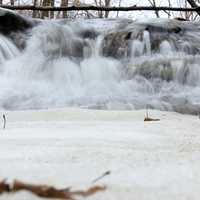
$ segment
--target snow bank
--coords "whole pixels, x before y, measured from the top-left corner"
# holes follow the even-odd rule
[[[199,171],[200,159],[200,136],[199,132],[200,128],[200,119],[196,116],[183,115],[175,113],[155,111],[150,111],[150,117],[162,119],[158,122],[144,122],[145,111],[104,111],[84,110],[73,108],[66,108],[68,109],[36,111],[23,111],[9,112],[5,113],[7,118],[7,125],[6,130],[0,130],[0,177],[6,178],[10,181],[15,178],[34,183],[45,183],[60,187],[70,186],[75,187],[91,185],[91,181],[107,170],[111,170],[111,175],[106,177],[98,182],[108,186],[108,190],[104,193],[98,194],[90,198],[94,200],[149,199],[147,200],[164,199],[199,199],[200,169]],[[8,196],[4,195],[0,197],[0,200],[34,200],[39,199],[28,193],[20,193],[20,194]]]

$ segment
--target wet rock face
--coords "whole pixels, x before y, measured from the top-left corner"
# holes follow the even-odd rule
[[[90,49],[90,45],[88,44],[88,40],[95,40],[99,33],[92,28],[86,29],[81,29],[72,33],[75,35],[68,35],[67,30],[65,32],[65,26],[69,25],[69,27],[73,25],[69,24],[73,22],[67,19],[65,20],[57,20],[53,22],[54,26],[52,24],[52,29],[46,30],[44,28],[43,32],[37,33],[43,38],[43,42],[46,41],[46,44],[42,44],[40,48],[44,49],[45,56],[57,57],[61,56],[65,56],[79,58],[83,58],[84,54],[84,49]],[[0,34],[1,34],[12,40],[15,45],[20,49],[24,49],[27,45],[29,39],[35,34],[34,28],[40,27],[39,29],[46,26],[45,21],[41,20],[29,19],[22,16],[14,12],[4,9],[0,8]],[[45,46],[50,46],[49,49]],[[51,24],[50,20],[48,24]],[[90,52],[91,55],[91,49]]]
[[[173,47],[175,51],[179,51],[184,52],[191,55],[200,54],[200,45],[196,44],[200,42],[200,37],[199,25],[191,22],[180,21],[174,20],[169,20],[166,22],[158,22],[154,24],[142,23],[133,22],[122,29],[119,29],[111,32],[106,35],[103,41],[102,47],[103,51],[103,55],[107,57],[122,58],[129,56],[131,51],[133,41],[139,41],[144,44],[144,48],[142,54],[148,53],[147,45],[149,45],[149,51],[152,53],[159,53],[162,42],[166,41]]]
[[[31,29],[40,22],[35,20],[30,20],[25,18],[20,15],[8,10],[0,8],[0,33],[11,39],[19,49],[21,49],[25,48],[26,44],[26,39],[27,31]]]
[[[115,20],[104,20],[103,23],[107,25],[106,31],[102,29],[97,31],[95,27],[95,23],[87,28],[78,29],[74,33],[78,38],[71,40],[71,49],[70,51],[67,44],[63,47],[66,37],[62,38],[58,33],[53,39],[53,43],[57,43],[61,49],[63,56],[78,57],[84,57],[84,49],[91,54],[90,44],[88,42],[96,40],[99,35],[103,35],[103,40],[101,46],[101,51],[104,57],[111,57],[119,59],[128,58],[132,56],[139,56],[150,53],[159,53],[163,44],[163,41],[167,41],[170,46],[176,51],[184,52],[191,55],[195,55],[200,53],[200,28],[199,24],[185,21],[174,20],[170,20],[151,22],[141,22],[129,20],[124,20],[117,19]],[[31,33],[33,28],[44,22],[42,20],[38,21],[34,19],[29,19],[8,10],[0,8],[0,33],[11,39],[19,49],[24,49],[28,40],[30,30]],[[62,19],[62,20],[53,21],[62,27],[68,25],[73,29],[74,23],[73,21]],[[78,21],[74,24],[80,25]],[[138,44],[140,45],[135,48]]]
[[[92,40],[96,39],[99,34],[99,33],[92,29],[93,30],[87,29],[82,31],[79,33],[79,36],[84,39],[94,39]]]
[[[20,16],[15,14],[11,12],[6,12],[6,13],[0,16],[0,32],[5,35],[10,34],[12,32],[24,31],[33,26],[34,25],[30,22],[26,20]]]
[[[109,35],[105,36],[103,43],[102,48],[103,55],[107,57],[122,58],[127,56],[128,54],[129,56],[130,48],[129,42],[131,38],[130,34],[131,32],[127,31],[129,32],[120,32],[108,34]]]
[[[143,46],[135,51],[133,56],[139,56],[148,52],[155,53],[159,53],[163,41],[167,41],[176,51],[181,51],[193,55],[200,53],[200,36],[199,25],[191,22],[180,21],[176,20],[167,20],[154,23],[150,22],[140,22],[129,20],[120,20],[116,19],[111,22],[110,20],[104,20],[104,24],[112,24],[104,34],[104,38],[101,47],[103,56],[117,58],[117,59],[131,57],[132,56],[133,41],[139,41]],[[20,49],[24,49],[26,45],[29,30],[32,30],[32,28],[42,23],[42,20],[40,21],[25,18],[11,11],[4,9],[0,8],[0,33],[11,39],[16,45]],[[102,33],[95,30],[94,22],[92,26],[86,29],[81,29],[76,33],[80,40],[74,40],[73,51],[71,51],[70,56],[79,57],[83,57],[83,49],[85,45],[89,50],[89,45],[87,44],[87,40],[94,40]],[[68,20],[58,20],[54,22],[63,26],[67,24],[72,25],[73,23]],[[66,49],[67,48],[63,49],[63,54],[67,53]],[[77,55],[72,55],[74,51]],[[114,24],[117,24],[116,28]]]

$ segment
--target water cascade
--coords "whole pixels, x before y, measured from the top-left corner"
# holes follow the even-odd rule
[[[61,21],[42,21],[34,26],[23,30],[12,30],[9,34],[5,34],[0,26],[0,109],[5,110],[34,109],[39,109],[72,106],[76,106],[84,108],[116,110],[120,109],[125,110],[149,108],[155,109],[175,111],[182,113],[196,114],[200,112],[200,23],[182,22],[175,20],[153,20],[146,21],[138,20],[134,21],[126,19],[112,19],[108,20],[98,19],[91,20]],[[24,45],[20,46],[15,38],[20,36],[23,41]]]

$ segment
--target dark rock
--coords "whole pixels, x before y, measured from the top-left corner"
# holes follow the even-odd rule
[[[87,29],[82,31],[81,31],[79,35],[83,38],[86,39],[94,39],[100,34],[95,31],[96,30]]]
[[[183,21],[190,21],[184,18],[178,17],[177,17],[173,19],[176,19],[174,20]]]
[[[7,11],[7,10],[1,8],[0,11],[0,32],[5,35],[12,33],[10,32],[15,32],[24,31],[28,29],[33,27],[34,23],[33,21],[28,20],[21,16],[11,11]]]
[[[174,50],[184,52],[188,54],[195,55],[200,53],[200,45],[197,45],[200,41],[198,37],[192,37],[192,32],[194,35],[198,35],[200,30],[199,24],[195,23],[175,20],[168,20],[155,23],[142,23],[133,21],[132,24],[129,24],[121,30],[118,29],[114,31],[107,34],[104,39],[102,46],[103,51],[103,55],[107,57],[122,58],[129,56],[131,51],[131,41],[136,40],[145,42],[144,34],[145,30],[147,33],[148,31],[151,50],[152,53],[158,53],[160,49],[160,46],[163,41],[168,41]],[[143,53],[147,53],[145,48]]]
[[[24,49],[26,45],[27,33],[30,30],[35,26],[40,23],[40,20],[37,20],[26,18],[12,11],[6,9],[0,8],[0,34],[2,34],[11,39],[19,49]]]

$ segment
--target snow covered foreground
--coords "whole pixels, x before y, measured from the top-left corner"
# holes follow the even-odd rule
[[[162,121],[150,122],[143,122],[145,111],[103,111],[85,110],[71,108],[66,109],[43,111],[26,111],[6,112],[7,120],[8,120],[6,130],[0,130],[0,178],[7,178],[10,182],[15,178],[32,183],[52,185],[58,187],[62,187],[71,186],[75,188],[84,188],[90,186],[92,180],[99,176],[109,169],[112,173],[96,184],[104,184],[109,187],[106,192],[99,193],[89,198],[93,200],[120,200],[124,199],[129,200],[141,200],[146,199],[150,200],[181,199],[199,199],[200,193],[200,119],[196,116],[183,115],[175,113],[155,111],[150,111],[151,117],[158,118]],[[0,196],[0,200],[35,200],[39,198],[25,192],[18,194]]]

